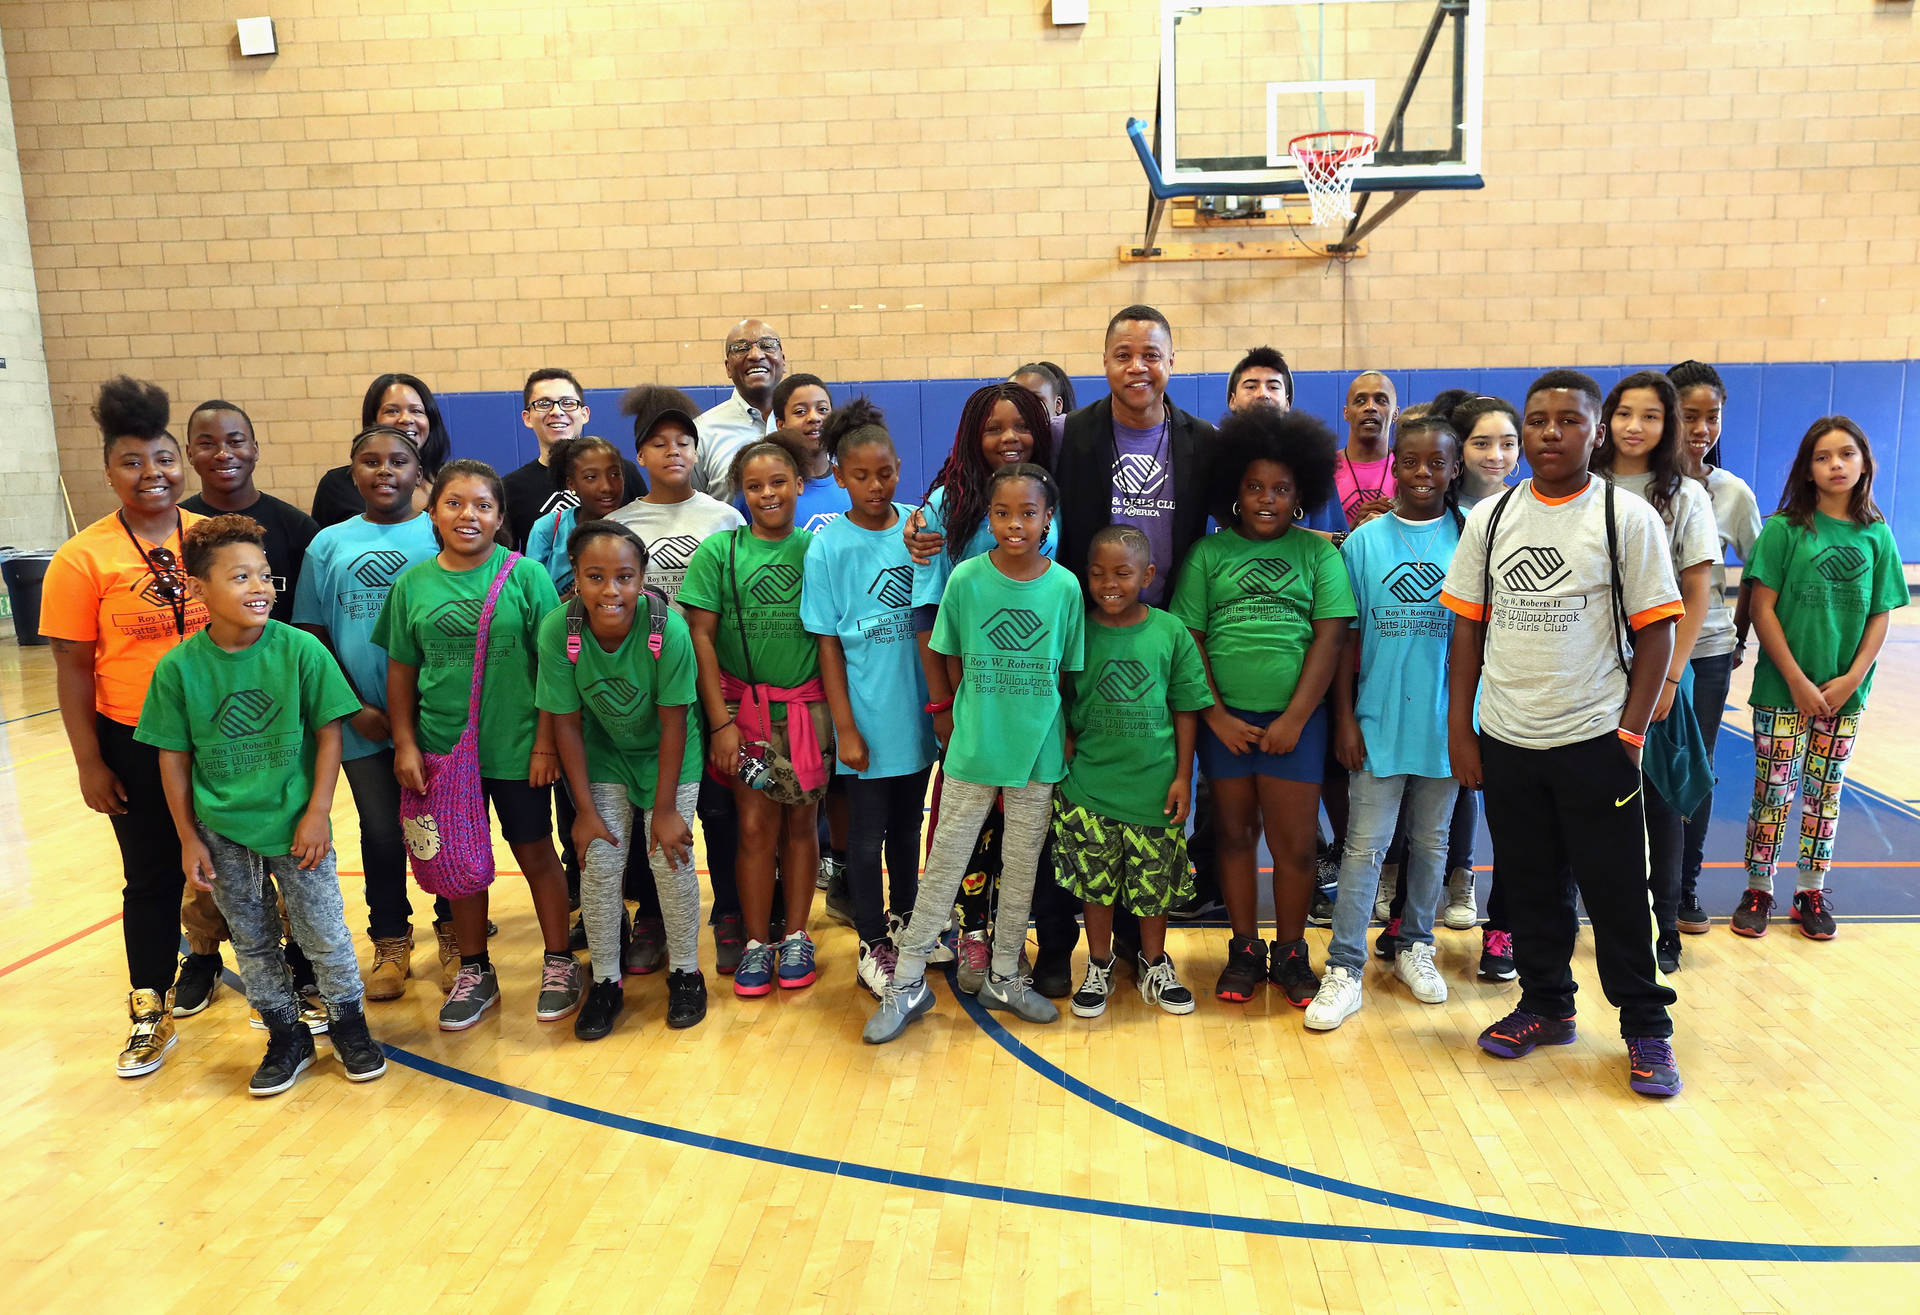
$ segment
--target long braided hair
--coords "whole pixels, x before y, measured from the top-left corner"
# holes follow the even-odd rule
[[[1033,440],[1028,462],[1051,471],[1053,462],[1052,422],[1038,396],[1023,386],[1004,381],[986,385],[969,396],[963,408],[951,451],[928,487],[927,498],[930,502],[935,491],[942,491],[945,549],[955,563],[986,517],[990,485],[995,472],[982,449],[982,437],[987,419],[999,401],[1012,401]]]

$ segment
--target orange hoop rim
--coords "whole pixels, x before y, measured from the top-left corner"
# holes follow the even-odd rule
[[[1369,158],[1377,148],[1377,139],[1374,134],[1358,130],[1322,130],[1297,136],[1289,141],[1288,152],[1305,168],[1330,169]],[[1329,145],[1315,146],[1310,143],[1325,140]]]

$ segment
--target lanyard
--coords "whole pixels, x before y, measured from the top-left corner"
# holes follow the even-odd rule
[[[115,514],[134,549],[153,576],[156,589],[171,607],[176,633],[179,638],[185,638],[186,589],[176,572],[178,565],[173,553],[162,544],[150,550],[144,548],[129,526],[122,511]],[[176,528],[174,534],[183,540],[182,519],[176,508]]]

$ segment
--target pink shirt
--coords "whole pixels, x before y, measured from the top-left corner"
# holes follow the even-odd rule
[[[1394,497],[1396,490],[1396,483],[1392,473],[1391,455],[1376,461],[1352,461],[1344,449],[1337,457],[1335,477],[1338,498],[1349,529],[1353,527],[1356,507],[1361,504],[1382,497]]]

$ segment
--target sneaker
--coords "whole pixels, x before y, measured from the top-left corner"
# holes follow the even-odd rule
[[[1677,928],[1681,933],[1697,935],[1710,931],[1711,919],[1699,902],[1697,895],[1689,895],[1682,900],[1677,917]]]
[[[658,918],[640,918],[633,921],[631,935],[623,959],[623,967],[628,974],[639,976],[649,975],[658,971],[665,965],[667,957],[663,919]]]
[[[955,929],[950,919],[948,924],[927,954],[925,960],[927,966],[942,967],[955,963],[957,958]],[[903,943],[905,933],[911,922],[912,911],[908,910],[905,914],[887,913],[888,939],[897,947]]]
[[[851,927],[855,926],[852,900],[845,864],[836,864],[836,871],[826,890],[824,905],[826,913],[830,919],[844,926]],[[832,860],[822,859],[823,866]]]
[[[1060,999],[1069,996],[1074,991],[1071,949],[1064,953],[1042,952],[1036,956],[1031,972],[1033,989],[1048,999]],[[1113,958],[1117,958],[1120,945],[1115,943]],[[1018,972],[1023,974],[1028,970],[1023,962]]]
[[[135,1078],[157,1070],[177,1041],[173,1010],[175,1002],[174,992],[169,991],[165,997],[149,988],[131,991],[129,998],[130,1029],[128,1039],[116,1062],[116,1073],[123,1078]]]
[[[1483,947],[1478,970],[1480,978],[1487,981],[1511,981],[1517,977],[1517,970],[1513,961],[1511,932],[1487,929],[1483,933]]]
[[[1435,948],[1432,944],[1416,942],[1403,946],[1396,957],[1395,976],[1408,987],[1416,1000],[1426,1004],[1444,1003],[1448,997],[1448,988],[1434,961]]]
[[[1170,956],[1163,953],[1158,961],[1150,963],[1137,954],[1135,960],[1138,989],[1143,1000],[1171,1014],[1184,1016],[1195,1011],[1194,995],[1180,981]]]
[[[1259,938],[1234,938],[1230,939],[1227,962],[1216,983],[1216,997],[1229,1002],[1244,1003],[1251,1000],[1258,985],[1267,978],[1267,945]]]
[[[1399,951],[1399,935],[1400,919],[1394,918],[1388,921],[1385,927],[1375,941],[1374,952],[1378,959],[1388,962],[1394,962]]]
[[[299,986],[296,992],[299,1020],[306,1024],[312,1036],[328,1034],[330,1027],[329,1012],[317,986],[312,984]]]
[[[1799,925],[1801,933],[1806,938],[1821,941],[1833,939],[1837,931],[1837,925],[1834,919],[1830,892],[1823,890],[1802,890],[1795,893],[1790,917]]]
[[[282,1015],[266,1023],[268,1042],[265,1054],[249,1083],[250,1094],[256,1097],[267,1097],[283,1093],[293,1086],[299,1075],[315,1062],[315,1050],[312,1035],[298,1018]]]
[[[897,952],[892,941],[884,937],[872,942],[860,941],[858,953],[857,978],[877,1000],[882,999],[897,963]]]
[[[386,1056],[379,1044],[371,1037],[362,1006],[357,1002],[337,1007],[330,1021],[329,1037],[332,1050],[343,1066],[349,1081],[362,1082],[377,1079],[385,1073],[387,1066]]]
[[[777,980],[781,989],[799,989],[812,985],[817,979],[815,945],[806,931],[796,931],[783,939],[779,945]]]
[[[666,1021],[669,1028],[677,1030],[690,1028],[705,1019],[707,1012],[707,992],[704,977],[698,970],[672,970],[667,974],[668,1006]]]
[[[1759,938],[1767,933],[1773,898],[1771,893],[1750,888],[1743,892],[1739,903],[1730,918],[1730,929],[1737,935],[1750,938]]]
[[[1071,1009],[1075,1016],[1089,1019],[1101,1016],[1106,1010],[1108,1001],[1113,991],[1112,978],[1115,966],[1115,957],[1111,953],[1104,963],[1089,956],[1084,982],[1071,996]]]
[[[1374,920],[1385,924],[1391,916],[1391,905],[1399,887],[1400,868],[1398,864],[1389,864],[1383,863],[1380,869],[1379,879],[1373,913]]]
[[[745,941],[739,914],[725,914],[713,926],[716,955],[716,971],[722,975],[730,976],[735,973],[741,960]]]
[[[756,940],[749,940],[739,957],[737,967],[733,975],[735,996],[757,998],[770,994],[774,972],[775,949],[773,945]]]
[[[578,963],[571,954],[548,953],[544,956],[540,988],[536,1004],[536,1018],[543,1022],[560,1020],[573,1014],[580,1006],[583,996],[582,972]]]
[[[182,958],[173,994],[172,1014],[175,1018],[193,1016],[206,1009],[215,995],[220,984],[222,961],[217,951],[206,955],[190,953]]]
[[[439,1029],[445,1031],[462,1031],[475,1025],[486,1011],[500,1002],[497,975],[491,964],[484,968],[463,963],[456,974],[456,978],[439,1014]]]
[[[1666,1098],[1679,1094],[1683,1085],[1669,1038],[1628,1037],[1626,1041],[1629,1054],[1629,1086],[1637,1093],[1656,1098]]]
[[[1467,930],[1477,925],[1477,909],[1475,899],[1475,873],[1469,867],[1455,867],[1449,872],[1446,885],[1446,903],[1443,915],[1444,924],[1450,929]]]
[[[1512,1059],[1523,1057],[1539,1045],[1568,1045],[1576,1039],[1575,1019],[1571,1018],[1555,1020],[1516,1009],[1503,1019],[1489,1026],[1479,1035],[1478,1044],[1487,1052],[1503,1058]]]
[[[373,959],[365,979],[365,999],[385,1001],[403,998],[406,980],[410,975],[411,954],[414,947],[413,933],[411,928],[401,937],[373,938]]]
[[[957,989],[963,994],[976,994],[984,984],[989,971],[991,954],[989,936],[985,930],[961,932],[957,945]]]
[[[1314,890],[1307,919],[1308,926],[1321,927],[1330,927],[1333,921],[1335,900],[1326,888],[1320,886]]]
[[[443,993],[450,992],[454,987],[461,965],[461,954],[451,921],[434,923],[440,967],[440,988]]]
[[[1306,941],[1300,940],[1283,945],[1277,942],[1273,945],[1269,958],[1269,976],[1271,981],[1282,990],[1288,1002],[1297,1008],[1305,1008],[1316,996],[1321,984],[1320,976],[1312,970]]]
[[[1334,846],[1317,844],[1315,861],[1316,873],[1316,887],[1321,890],[1337,889],[1339,873],[1343,858],[1343,848]]]
[[[1021,976],[1002,977],[989,971],[987,980],[976,997],[980,1004],[989,1009],[1010,1012],[1029,1023],[1044,1024],[1057,1021],[1060,1013],[1050,1000],[1033,988],[1031,979]]]
[[[621,981],[596,979],[591,984],[575,1018],[574,1034],[579,1040],[588,1041],[602,1039],[610,1034],[618,1017],[624,1008],[624,990]]]
[[[1678,932],[1664,932],[1657,937],[1655,947],[1657,968],[1662,975],[1670,975],[1680,971],[1681,961],[1681,944]]]
[[[913,1020],[930,1011],[933,1005],[933,996],[923,977],[910,982],[903,982],[896,978],[890,982],[886,994],[863,1028],[863,1040],[869,1044],[884,1044],[897,1038]]]
[[[1225,912],[1225,905],[1219,896],[1196,894],[1191,899],[1169,907],[1166,915],[1171,921],[1190,922],[1217,917]]]
[[[1361,975],[1339,965],[1329,965],[1318,991],[1306,1009],[1303,1021],[1308,1030],[1330,1031],[1338,1028],[1343,1022],[1361,1009],[1363,1002]]]
[[[816,876],[816,890],[829,891],[836,880],[844,885],[846,868],[845,862],[823,852],[820,858]]]

